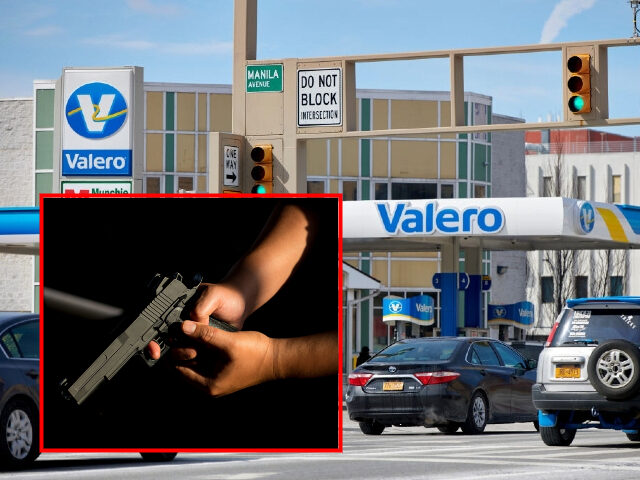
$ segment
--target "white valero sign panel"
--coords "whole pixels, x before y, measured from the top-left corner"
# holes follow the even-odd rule
[[[79,69],[65,69],[63,82],[62,125],[62,166],[61,171],[63,176],[132,176],[132,153],[133,131],[132,112],[133,68],[128,68],[116,69],[87,70]]]
[[[342,126],[342,68],[325,68],[323,69],[316,69],[298,70],[298,119],[297,123],[299,127],[322,126]]]

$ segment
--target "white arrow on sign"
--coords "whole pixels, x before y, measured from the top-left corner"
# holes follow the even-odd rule
[[[238,172],[239,156],[239,147],[225,145],[223,155],[224,168],[223,177],[223,186],[239,186],[239,176]]]

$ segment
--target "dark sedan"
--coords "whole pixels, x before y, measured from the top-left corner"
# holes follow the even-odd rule
[[[350,375],[346,401],[350,419],[359,422],[362,433],[378,435],[388,426],[415,426],[436,427],[444,433],[455,433],[460,427],[465,434],[483,433],[487,423],[536,422],[537,414],[532,402],[531,390],[536,378],[536,362],[523,356],[502,342],[487,338],[435,337],[402,340],[389,346],[360,366]]]
[[[9,468],[27,464],[39,455],[38,437],[39,377],[39,323],[37,313],[0,312],[0,468]]]

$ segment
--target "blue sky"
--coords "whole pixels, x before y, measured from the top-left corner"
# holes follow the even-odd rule
[[[626,38],[632,35],[632,9],[626,0],[258,0],[258,59],[270,59],[403,52]],[[23,0],[0,0],[0,98],[32,96],[33,79],[57,79],[64,66],[102,66],[139,65],[145,67],[145,81],[230,84],[232,77],[233,0],[112,0],[107,2]],[[493,97],[494,112],[524,118],[528,121],[555,119],[562,113],[562,69],[560,52],[472,58],[465,61],[465,89]],[[449,68],[447,60],[424,60],[416,62],[388,62],[357,65],[357,87],[422,90],[449,90]],[[640,46],[610,49],[609,72],[610,117],[640,117]],[[640,135],[640,127],[614,127],[615,132]]]

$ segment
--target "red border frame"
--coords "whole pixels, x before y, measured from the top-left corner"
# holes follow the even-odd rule
[[[343,375],[343,311],[342,298],[343,293],[342,258],[342,234],[343,230],[342,207],[342,194],[192,194],[58,194],[39,194],[40,215],[39,222],[39,274],[40,286],[39,291],[40,313],[40,346],[39,415],[39,450],[44,453],[130,453],[163,452],[194,453],[239,453],[307,452],[343,453],[343,411],[342,407],[343,389],[342,379]],[[43,348],[43,286],[44,282],[43,257],[44,233],[44,204],[43,199],[49,198],[239,198],[338,198],[338,308],[338,340],[341,345],[339,359],[338,384],[338,448],[299,448],[250,448],[244,449],[240,448],[230,449],[221,448],[209,449],[204,448],[168,449],[159,448],[143,449],[124,448],[120,449],[70,449],[44,448],[43,407],[44,398],[43,391],[43,365],[44,361]]]

